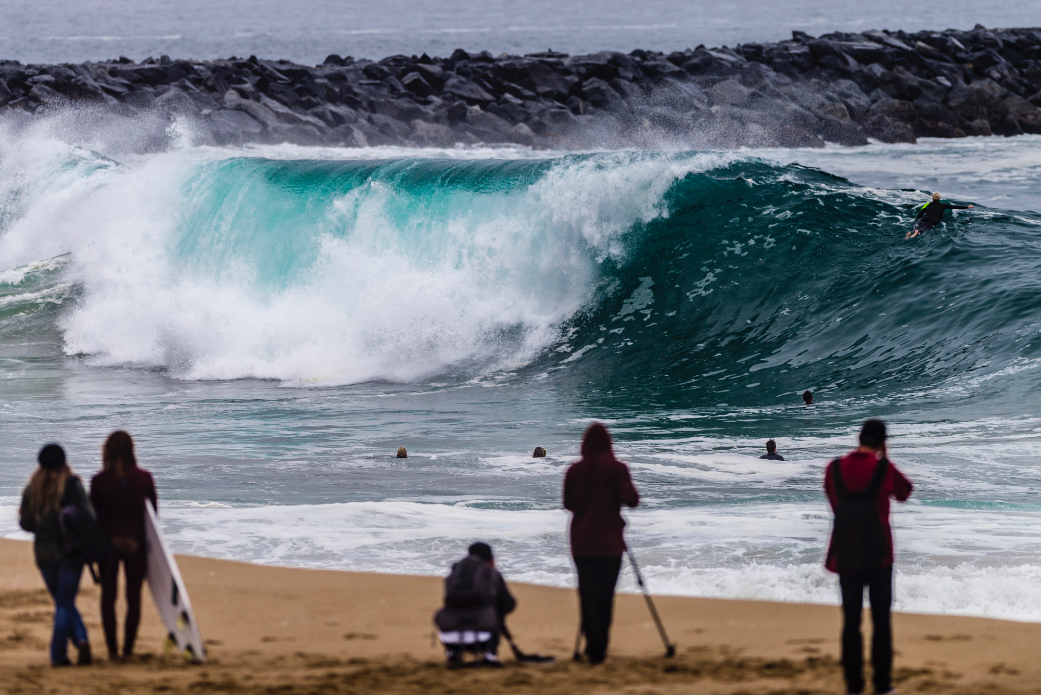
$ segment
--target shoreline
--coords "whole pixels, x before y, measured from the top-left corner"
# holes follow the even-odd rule
[[[186,134],[196,144],[288,143],[355,147],[390,145],[404,146],[507,145],[568,149],[596,147],[821,147],[827,142],[853,146],[870,142],[915,142],[916,138],[1041,133],[1041,29],[987,29],[977,25],[973,31],[832,33],[817,38],[798,31],[787,41],[663,53],[641,50],[574,56],[549,52],[518,56],[456,51],[446,58],[396,55],[377,61],[332,55],[315,67],[253,57],[211,61],[155,59],[26,66],[12,60],[0,60],[0,113],[23,127],[43,116],[56,116],[65,127],[95,132],[128,120],[143,121],[147,130],[126,147],[139,150],[162,149]]]
[[[507,666],[500,670],[447,671],[433,637],[432,615],[440,603],[442,578],[272,567],[187,556],[177,557],[211,659],[204,665],[190,665],[160,651],[164,634],[150,596],[146,596],[136,658],[129,664],[108,664],[98,618],[98,593],[86,573],[78,601],[99,663],[90,668],[49,669],[46,661],[52,607],[36,571],[29,542],[6,540],[0,542],[0,666],[11,676],[0,685],[2,694],[54,689],[69,693],[128,692],[358,692],[418,693],[434,690],[470,693],[504,690],[547,693],[586,692],[692,692],[735,693],[840,692],[842,685],[838,659],[839,606],[718,599],[655,597],[678,656],[663,660],[661,643],[640,595],[618,594],[609,665],[598,669],[569,661],[578,614],[574,590],[511,583],[520,605],[508,622],[521,650],[553,654],[559,662],[547,667],[515,664],[505,642],[499,652]],[[1032,649],[1041,636],[1041,624],[975,618],[895,613],[896,684],[903,691],[1033,693],[1041,673]]]

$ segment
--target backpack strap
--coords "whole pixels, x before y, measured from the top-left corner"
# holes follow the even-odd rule
[[[887,458],[884,458],[879,461],[868,485],[864,492],[868,497],[873,498],[877,496],[890,464]],[[829,465],[831,466],[833,479],[837,495],[840,500],[845,499],[848,494],[848,490],[843,479],[841,472],[841,458],[836,458]]]
[[[867,490],[871,498],[877,497],[886,473],[887,474],[890,463],[886,457],[879,460]]]
[[[847,497],[848,492],[841,474],[841,458],[835,458],[830,464],[833,479],[837,496],[841,500]]]

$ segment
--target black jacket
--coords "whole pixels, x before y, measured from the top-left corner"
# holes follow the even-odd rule
[[[505,616],[516,609],[516,600],[509,591],[501,574],[493,568],[489,568],[488,579],[483,591],[485,598],[480,605],[467,607],[452,606],[447,604],[435,614],[434,619],[439,631],[450,632],[468,630],[490,632],[501,632]]]
[[[37,565],[44,567],[67,558],[69,554],[62,545],[58,510],[53,510],[39,518],[22,512],[19,520],[21,528],[35,535],[34,544],[34,553]],[[70,476],[66,482],[60,504],[62,508],[73,504],[95,517],[95,513],[79,476]],[[29,486],[23,490],[21,510],[28,509]]]

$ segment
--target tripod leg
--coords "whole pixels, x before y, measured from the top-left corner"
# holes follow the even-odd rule
[[[644,582],[638,566],[631,550],[626,546],[626,551],[649,610],[666,649],[665,657],[673,657],[675,654],[675,646],[669,640],[666,631],[647,588]]]

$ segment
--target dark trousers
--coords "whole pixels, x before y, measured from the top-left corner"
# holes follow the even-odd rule
[[[581,625],[586,641],[585,653],[591,665],[601,663],[605,660],[609,639],[609,634],[612,617],[614,592],[621,566],[621,556],[600,556],[596,557],[574,557],[577,570],[581,611]]]
[[[861,630],[864,588],[868,588],[873,627],[871,656],[873,671],[873,685],[876,693],[885,693],[891,689],[892,661],[893,656],[891,624],[892,580],[892,566],[872,572],[840,574],[844,621],[842,636],[842,660],[848,693],[862,693],[865,685],[863,673],[863,644]]]
[[[80,614],[75,605],[76,596],[79,588],[83,565],[81,561],[70,559],[62,559],[40,569],[47,588],[55,603],[54,621],[50,653],[52,664],[68,664],[67,645],[70,639],[78,646],[86,644],[89,638]]]
[[[141,590],[147,567],[146,553],[139,549],[134,555],[125,555],[113,551],[101,565],[101,613],[107,647],[110,657],[114,658],[118,655],[115,608],[119,567],[122,561],[126,582],[125,592],[127,607],[123,655],[128,656],[132,654],[141,617]]]

